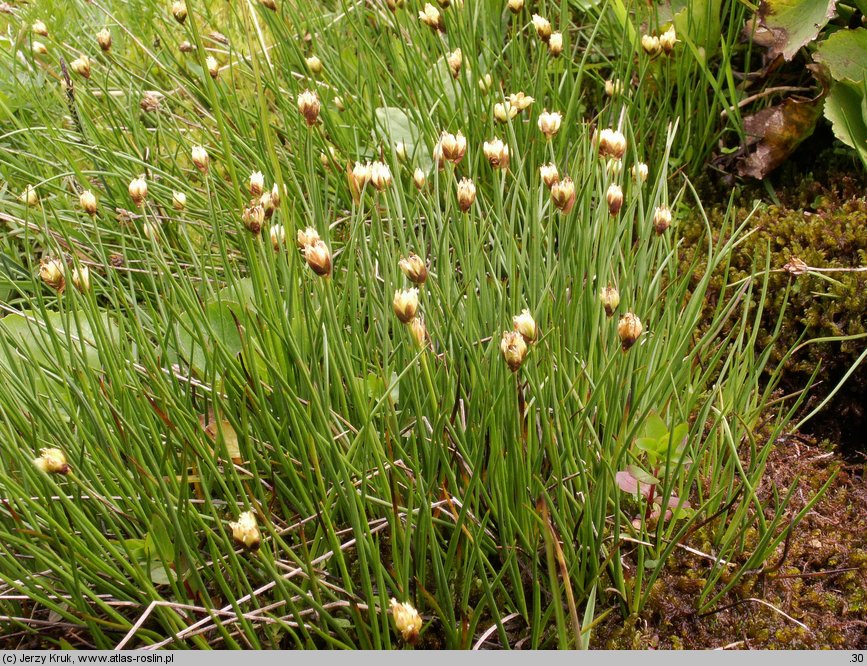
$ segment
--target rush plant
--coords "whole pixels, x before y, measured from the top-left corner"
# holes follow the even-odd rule
[[[767,294],[767,267],[759,259],[751,277],[724,286],[708,325],[703,299],[715,269],[725,270],[750,221],[707,231],[702,279],[681,265],[680,221],[689,215],[708,222],[689,181],[671,167],[671,148],[685,129],[677,113],[657,117],[645,61],[634,71],[632,50],[613,57],[626,85],[592,116],[584,102],[604,85],[589,68],[598,26],[570,21],[566,3],[539,3],[562,33],[552,49],[526,10],[498,0],[453,0],[449,9],[410,2],[117,3],[29,4],[10,15],[0,66],[7,85],[0,99],[3,191],[0,278],[0,624],[8,642],[38,634],[45,646],[156,647],[508,647],[586,647],[602,614],[639,615],[674,549],[709,542],[707,585],[695,598],[696,610],[710,610],[740,577],[755,575],[793,526],[783,517],[792,488],[760,493],[768,452],[803,397],[772,400],[777,374],[756,337]],[[86,53],[88,76],[68,64]],[[676,57],[694,57],[675,42]]]

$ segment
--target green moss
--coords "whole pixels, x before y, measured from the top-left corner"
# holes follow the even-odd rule
[[[604,648],[610,650],[634,650],[643,649],[642,640],[642,635],[638,627],[640,617],[633,615],[625,619],[621,626],[610,634],[605,642]]]
[[[772,347],[772,368],[783,359],[787,352],[801,341],[826,337],[854,336],[867,332],[867,272],[850,270],[867,265],[867,199],[838,200],[833,193],[826,192],[811,201],[820,207],[811,212],[780,206],[766,206],[753,215],[749,224],[756,229],[733,253],[728,284],[762,272],[769,252],[771,272],[757,348]],[[801,387],[819,365],[822,369],[821,379],[830,389],[851,366],[863,349],[864,338],[852,341],[806,345],[787,361],[786,374],[790,388]],[[850,395],[859,396],[858,402],[852,400],[855,410],[867,386],[867,365],[863,365],[844,387]],[[687,247],[703,248],[702,238],[706,231],[702,222],[686,223],[683,230]],[[794,256],[811,267],[826,269],[848,269],[829,272],[812,271],[797,276],[784,269]],[[717,305],[723,282],[723,274],[719,272],[713,278],[711,295],[706,306],[710,310]],[[710,215],[711,228],[722,228],[721,213],[713,210]],[[775,326],[785,306],[784,317],[779,336],[774,338]],[[738,220],[745,220],[751,209],[744,207],[737,211]],[[706,266],[700,265],[695,273],[697,278],[704,274]],[[757,304],[761,289],[754,289],[753,300]],[[721,296],[728,301],[734,294],[731,289]],[[685,263],[694,257],[685,256]]]

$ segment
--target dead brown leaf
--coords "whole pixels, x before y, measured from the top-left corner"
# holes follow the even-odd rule
[[[792,97],[787,98],[777,105],[767,108],[744,118],[744,126],[746,137],[745,154],[738,160],[737,169],[739,175],[763,179],[783,163],[794,151],[801,142],[812,134],[823,107],[825,93],[824,86],[822,92],[813,99],[803,100]]]

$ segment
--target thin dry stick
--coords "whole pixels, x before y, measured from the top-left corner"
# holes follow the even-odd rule
[[[747,105],[762,98],[776,93],[787,92],[810,92],[809,88],[786,86],[768,88],[751,96],[749,96],[738,102],[737,107],[742,108]],[[721,118],[726,118],[730,110],[734,110],[734,106],[724,109],[720,113]]]
[[[679,543],[675,543],[676,547],[680,548],[695,555],[702,557],[711,561],[726,566],[738,566],[734,563],[702,552]],[[649,547],[653,547],[653,544],[626,536],[621,536],[619,540],[626,542],[632,543]]]
[[[261,614],[271,611],[286,605],[289,602],[282,600],[233,618],[223,623],[224,628],[238,622],[243,617],[255,621],[267,621],[267,623],[275,624],[279,621],[271,618],[260,618]],[[336,608],[354,607],[360,610],[368,610],[369,606],[365,604],[341,600],[323,604],[323,609],[328,610]],[[215,630],[216,626],[206,626],[187,636],[191,638]],[[298,612],[300,616],[318,614],[317,610],[313,608],[309,608]],[[294,616],[285,616],[281,621],[293,627],[302,626],[291,620],[285,619]],[[294,602],[300,600],[301,596],[296,596],[291,600]],[[379,608],[373,608],[377,613],[381,612]],[[305,624],[305,628],[313,625]]]
[[[82,629],[84,625],[81,625],[50,620],[45,620],[23,617],[0,615],[0,621],[5,622],[16,622],[29,625],[38,626],[49,626],[53,628]]]
[[[182,640],[192,635],[200,628],[214,621],[213,612],[212,615],[197,622],[171,637],[160,642],[143,648],[144,650],[151,651],[162,648],[176,640]],[[277,583],[273,581],[238,599],[235,603],[239,605],[245,603],[275,587]],[[328,560],[335,554],[332,549],[309,563],[312,567]],[[384,518],[369,524],[380,523],[370,530],[370,534],[374,534],[384,529],[389,525]],[[304,573],[304,569],[299,567],[283,576],[282,580],[288,580],[299,574]],[[355,545],[358,539],[351,539],[340,546],[340,550],[345,550]],[[220,611],[232,613],[232,604],[223,607]]]
[[[165,646],[175,640],[180,640],[196,636],[216,628],[207,624],[215,618],[207,617],[191,625],[173,637],[151,646],[145,646],[144,650],[155,650]],[[239,618],[232,610],[232,605],[224,607],[218,611],[210,611],[214,614],[229,617],[224,626],[237,622]],[[276,583],[272,582],[263,586],[252,593],[241,598],[237,601],[239,605],[248,601],[254,597],[260,595],[274,587]],[[242,615],[248,619],[255,619],[259,614],[284,605],[284,600],[271,605]],[[387,527],[386,519],[380,519],[369,523],[372,527],[371,534],[381,531]],[[124,638],[122,644],[128,642],[140,627],[144,620],[140,618]],[[284,581],[306,572],[300,566],[289,570],[283,577]],[[335,551],[329,551],[310,563],[313,567],[331,558]],[[341,545],[340,549],[345,550],[356,543],[357,539],[352,539]],[[349,602],[336,602],[325,607],[337,605],[348,605]],[[431,506],[438,506],[446,503],[450,500],[443,500]],[[148,615],[154,609],[150,608],[145,611]],[[301,611],[302,615],[308,611]]]
[[[813,633],[811,629],[806,625],[787,614],[766,601],[756,598],[748,598],[743,601],[752,601],[763,605],[767,607],[801,627],[810,633]]]
[[[178,610],[188,610],[203,613],[214,613],[229,617],[235,617],[235,613],[222,610],[215,610],[193,605],[175,603],[162,600],[156,600],[151,602],[130,630],[119,643],[115,646],[114,650],[121,650],[128,643],[141,627],[156,607],[168,607]],[[252,615],[252,614],[244,614],[244,618]],[[269,618],[264,618],[270,622],[275,622]],[[260,619],[262,618],[252,617],[249,619]]]
[[[479,649],[496,630],[498,626],[498,624],[494,624],[487,629],[479,638],[472,648],[475,651]],[[518,613],[512,613],[504,618],[499,622],[499,625],[504,625],[510,621],[520,616]]]

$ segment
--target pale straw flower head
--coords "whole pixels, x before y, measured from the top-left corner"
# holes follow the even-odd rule
[[[537,325],[534,319],[528,309],[524,309],[520,314],[513,317],[513,328],[524,337],[525,342],[530,343],[536,340],[538,333]]]
[[[63,451],[58,448],[44,448],[40,450],[40,456],[33,460],[34,465],[41,471],[48,474],[56,474],[63,475],[67,474],[70,470],[67,460]]]
[[[417,287],[404,290],[397,290],[394,295],[393,302],[393,310],[395,314],[402,323],[407,324],[415,317],[419,306],[419,293]]]
[[[519,331],[504,331],[501,341],[500,350],[508,366],[512,372],[517,372],[523,363],[527,354],[528,348],[524,337]]]
[[[233,539],[239,544],[249,549],[254,550],[259,547],[261,540],[261,534],[257,524],[255,513],[252,511],[246,511],[239,515],[237,522],[230,522],[229,526],[232,532]]]
[[[396,628],[406,642],[411,644],[416,642],[420,631],[423,625],[423,621],[415,608],[407,602],[401,603],[392,597],[390,604],[392,613]]]

